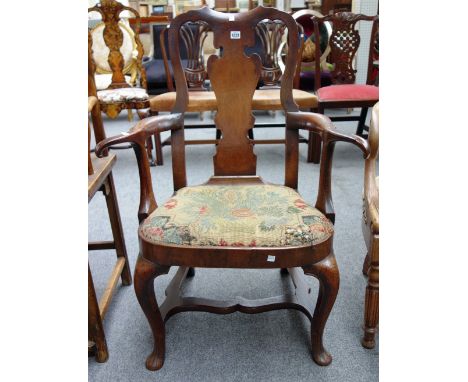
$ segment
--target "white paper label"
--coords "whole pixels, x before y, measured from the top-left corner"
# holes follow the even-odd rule
[[[229,15],[229,21],[234,21],[235,19],[234,15],[230,14],[232,15]]]
[[[269,255],[268,254],[267,261],[270,262],[274,262],[275,260],[275,256]]]
[[[233,39],[240,39],[241,37],[241,32],[239,31],[231,31],[230,34],[230,38]]]

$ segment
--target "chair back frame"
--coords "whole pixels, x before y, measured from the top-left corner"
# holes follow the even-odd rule
[[[88,13],[92,12],[96,12],[100,13],[102,17],[102,21],[105,25],[103,32],[103,38],[106,45],[109,49],[108,62],[112,72],[112,79],[111,83],[108,87],[108,89],[124,88],[132,86],[125,81],[125,65],[124,58],[120,50],[123,43],[123,33],[121,29],[121,20],[120,15],[124,10],[132,13],[135,20],[133,29],[137,53],[136,62],[136,69],[140,76],[140,84],[143,88],[147,89],[146,73],[142,63],[143,54],[144,54],[143,46],[139,38],[139,34],[141,25],[140,16],[137,11],[114,0],[101,0],[98,4],[88,9]]]
[[[205,7],[198,10],[193,10],[176,17],[169,28],[169,46],[177,92],[175,105],[171,113],[186,113],[188,102],[188,87],[179,52],[179,35],[182,27],[186,22],[204,21],[214,33],[214,47],[218,49],[222,47],[221,57],[213,55],[209,57],[207,68],[212,87],[217,99],[218,107],[215,122],[222,135],[217,146],[214,158],[214,176],[243,176],[256,174],[256,157],[253,151],[253,143],[248,137],[248,130],[253,127],[254,121],[251,105],[254,92],[261,74],[262,63],[257,53],[247,57],[244,52],[245,47],[254,45],[257,24],[265,19],[282,21],[288,29],[289,51],[298,52],[298,31],[296,23],[290,15],[273,8],[258,7],[247,13],[231,15],[214,11]],[[293,79],[297,62],[297,54],[292,54],[287,56],[280,93],[281,101],[284,110],[290,112],[299,110],[294,101],[292,91]],[[182,171],[185,175],[185,161],[183,170],[174,168],[175,172]]]
[[[354,59],[360,45],[361,39],[359,31],[356,27],[358,22],[363,21],[368,21],[372,23],[372,27],[370,39],[370,43],[366,84],[372,85],[372,68],[375,46],[375,42],[378,35],[379,16],[368,16],[361,14],[355,14],[351,12],[338,12],[322,17],[313,16],[315,41],[319,42],[320,37],[319,30],[319,23],[330,22],[332,25],[332,33],[329,39],[330,50],[330,55],[334,65],[331,75],[333,84],[354,84],[356,80],[356,74],[357,70],[354,67]],[[320,50],[316,48],[315,55],[315,78],[316,90],[321,87],[320,68]]]

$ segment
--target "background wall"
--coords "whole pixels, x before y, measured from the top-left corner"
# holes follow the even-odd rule
[[[359,32],[361,36],[361,43],[356,60],[356,64],[357,74],[356,82],[363,84],[366,82],[367,73],[367,69],[369,46],[371,30],[371,26],[369,22],[361,22],[361,24],[359,27]],[[352,9],[353,13],[360,13],[371,16],[377,14],[378,6],[378,0],[354,0],[352,5]]]

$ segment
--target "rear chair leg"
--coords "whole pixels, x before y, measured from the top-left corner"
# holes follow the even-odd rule
[[[186,278],[190,278],[195,276],[195,268],[190,267],[188,270],[186,277]]]
[[[114,240],[117,257],[124,257],[125,261],[121,275],[122,285],[131,285],[132,281],[131,273],[127,254],[119,210],[112,173],[110,173],[105,184],[104,192],[113,236]]]
[[[90,269],[88,263],[88,339],[94,342],[95,346],[95,355],[96,361],[102,363],[107,361],[108,357],[108,350],[102,320],[101,318],[93,281]]]
[[[321,152],[322,141],[319,135],[315,134],[310,131],[309,130],[308,149],[307,162],[311,162],[317,164],[321,163],[320,162]],[[318,109],[311,109],[312,112],[321,113],[319,114],[324,114],[324,109],[319,107]]]
[[[360,115],[358,125],[356,132],[356,135],[362,136],[363,134],[365,123],[367,115],[368,109],[367,107],[362,107]]]

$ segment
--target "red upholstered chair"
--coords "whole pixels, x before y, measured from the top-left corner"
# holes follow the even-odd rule
[[[329,40],[331,62],[333,66],[331,73],[332,85],[321,87],[320,62],[320,49],[315,50],[315,75],[316,93],[318,100],[318,113],[325,114],[325,109],[342,108],[362,108],[360,116],[347,116],[331,117],[331,121],[359,121],[356,134],[363,135],[368,108],[372,106],[379,101],[379,89],[374,84],[373,79],[374,59],[377,47],[379,16],[369,16],[347,12],[339,12],[322,17],[312,16],[314,27],[315,42],[320,40],[319,25],[329,21],[332,25],[332,33]],[[371,31],[366,84],[356,84],[355,58],[359,47],[362,46],[361,37],[357,28],[359,22],[361,27],[367,22],[371,23]],[[315,134],[312,139],[311,150],[312,162],[319,163],[321,148],[321,138]]]

